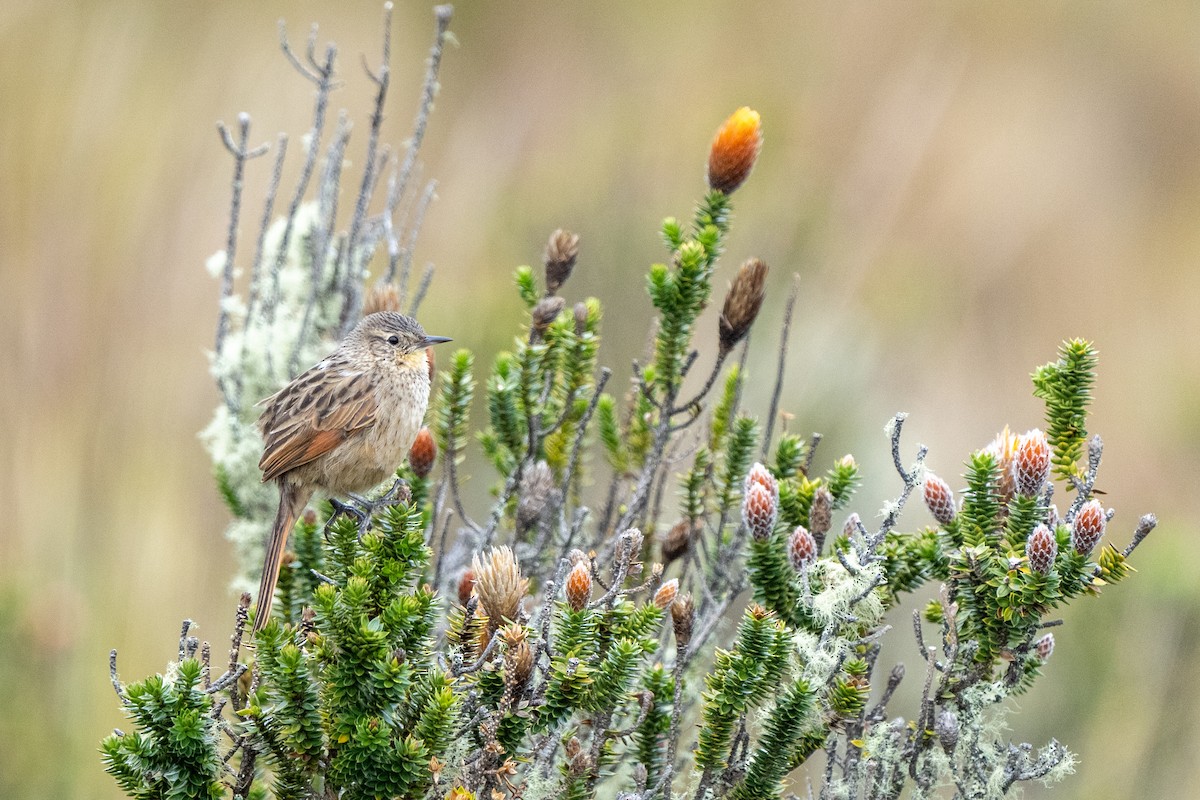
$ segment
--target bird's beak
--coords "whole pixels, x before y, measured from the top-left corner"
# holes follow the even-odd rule
[[[450,337],[433,336],[426,336],[422,343],[421,347],[427,347],[442,343],[453,341]]]

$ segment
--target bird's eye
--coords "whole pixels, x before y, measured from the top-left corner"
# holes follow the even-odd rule
[[[399,344],[400,340],[398,335],[392,334],[394,335],[389,336],[387,340],[389,344],[394,346]]]

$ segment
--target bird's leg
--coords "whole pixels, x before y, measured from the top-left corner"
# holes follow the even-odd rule
[[[370,522],[369,503],[351,495],[351,499],[356,503],[345,504],[333,497],[327,499],[334,511],[326,522],[324,529],[324,534],[327,542],[329,538],[329,528],[338,517],[345,514],[355,517],[358,523],[360,537]],[[369,508],[364,510],[359,504],[366,504]]]

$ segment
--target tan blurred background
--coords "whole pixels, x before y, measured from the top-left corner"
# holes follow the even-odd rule
[[[482,368],[515,332],[520,313],[508,279],[515,265],[537,260],[547,232],[562,225],[581,233],[584,253],[569,292],[606,301],[604,360],[624,382],[650,316],[642,279],[647,263],[664,258],[655,230],[664,215],[686,216],[702,188],[705,148],[720,119],[743,103],[762,112],[767,140],[756,174],[736,197],[736,219],[719,285],[750,254],[772,264],[771,291],[751,357],[751,408],[764,408],[789,273],[803,275],[785,402],[799,430],[825,433],[825,460],[852,450],[869,472],[856,506],[867,516],[896,491],[881,426],[896,409],[911,412],[906,445],[929,444],[931,467],[949,477],[1006,422],[1020,431],[1042,423],[1027,377],[1068,335],[1094,338],[1102,355],[1093,426],[1108,443],[1100,486],[1118,513],[1112,529],[1123,544],[1140,513],[1155,510],[1163,524],[1138,554],[1134,579],[1070,610],[1048,676],[1016,705],[1015,735],[1040,743],[1053,734],[1081,754],[1081,770],[1054,797],[1200,797],[1200,760],[1195,455],[1200,446],[1200,6],[1190,3],[959,4],[955,3],[466,3],[457,8],[424,163],[441,184],[417,256],[439,267],[423,316],[426,327],[477,351]],[[302,38],[313,20],[340,48],[344,87],[333,99],[358,125],[349,156],[360,160],[370,95],[359,54],[378,64],[379,3],[5,1],[0,9],[0,350],[13,370],[0,384],[0,482],[7,498],[0,536],[0,796],[18,798],[117,797],[95,751],[99,738],[122,721],[105,671],[108,648],[117,646],[124,679],[164,669],[182,617],[193,616],[219,651],[230,628],[233,562],[222,532],[227,520],[196,435],[218,400],[205,372],[218,288],[202,264],[224,241],[231,168],[213,126],[250,111],[255,142],[307,130],[311,88],[288,68],[275,43],[279,16]],[[407,135],[433,22],[427,5],[401,2],[395,13],[394,92],[384,136],[398,145]],[[265,158],[249,174],[243,242],[252,236],[268,165]],[[916,646],[900,635],[889,656],[915,664]]]

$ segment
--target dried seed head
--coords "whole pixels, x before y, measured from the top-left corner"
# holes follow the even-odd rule
[[[761,541],[765,541],[771,536],[777,520],[778,512],[777,498],[772,496],[762,484],[753,483],[743,497],[742,510],[743,521],[755,539]]]
[[[663,561],[668,564],[685,555],[689,550],[694,535],[699,531],[699,526],[691,520],[686,518],[678,521],[671,527],[663,538],[661,548]]]
[[[682,650],[689,644],[693,632],[694,614],[694,606],[693,599],[690,593],[686,593],[677,597],[670,607],[673,626],[678,648]]]
[[[719,341],[720,353],[724,355],[746,336],[760,311],[765,295],[765,282],[768,271],[767,265],[758,258],[750,258],[742,264],[726,295],[719,321]]]
[[[474,591],[475,585],[475,573],[472,569],[468,568],[462,574],[457,586],[457,595],[460,603],[463,607],[467,605]]]
[[[437,452],[437,445],[428,427],[422,427],[414,440],[409,452],[409,464],[417,478],[423,480],[429,475],[436,460]]]
[[[1015,491],[1028,498],[1039,494],[1049,475],[1051,455],[1050,447],[1045,434],[1039,429],[1032,429],[1019,439],[1012,461],[1012,478]]]
[[[585,608],[590,599],[593,581],[590,568],[586,561],[581,561],[576,563],[568,575],[565,585],[565,597],[570,608],[577,612]]]
[[[1012,433],[1007,425],[984,450],[994,456],[998,470],[998,499],[1002,506],[1006,505],[1013,495],[1015,490],[1012,466],[1019,441],[1019,437]]]
[[[553,472],[546,461],[540,459],[523,475],[520,485],[516,519],[518,531],[524,531],[537,523],[555,492],[555,486]]]
[[[818,547],[816,541],[810,532],[802,526],[797,526],[789,539],[788,554],[791,565],[797,572],[801,572],[816,560],[818,553]]]
[[[551,233],[544,252],[544,261],[547,292],[554,295],[562,285],[569,277],[577,260],[579,245],[579,236],[563,229],[559,229]]]
[[[673,604],[677,596],[679,584],[678,579],[672,579],[663,583],[656,592],[653,598],[653,604],[660,609],[666,609]]]
[[[582,336],[587,330],[588,317],[589,317],[587,306],[584,302],[577,302],[573,308],[573,312],[575,328],[574,328],[576,336]]]
[[[752,170],[762,145],[761,117],[758,113],[747,107],[742,107],[733,113],[719,128],[711,144],[707,172],[708,185],[713,189],[729,194],[736,190],[746,179]]]
[[[954,495],[948,484],[943,479],[932,473],[927,473],[923,485],[923,496],[927,507],[936,521],[942,525],[947,525],[954,521],[956,513]]]
[[[1055,640],[1053,634],[1048,632],[1039,639],[1034,646],[1034,650],[1037,657],[1043,664],[1047,662],[1053,653],[1055,645]]]
[[[831,528],[833,500],[832,495],[826,487],[822,486],[815,491],[809,508],[809,530],[816,536],[823,538]]]
[[[1104,509],[1098,501],[1090,500],[1081,507],[1074,518],[1071,534],[1071,541],[1073,549],[1081,555],[1086,555],[1092,551],[1103,536],[1107,521]]]
[[[1030,567],[1033,571],[1043,575],[1048,575],[1053,567],[1057,554],[1058,547],[1056,538],[1048,526],[1040,523],[1028,537],[1025,548]]]
[[[959,737],[959,732],[957,716],[952,711],[942,708],[936,716],[934,724],[934,731],[944,751],[948,755],[952,754],[957,744]]]
[[[474,556],[471,568],[476,577],[475,587],[480,603],[487,615],[489,631],[494,633],[505,620],[514,621],[518,619],[521,601],[528,590],[528,580],[523,577],[513,552],[507,545],[492,549],[481,557],[478,553]]]
[[[505,681],[506,689],[510,694],[514,694],[523,688],[527,683],[532,674],[533,668],[533,654],[527,639],[527,633],[523,626],[511,624],[503,629],[502,634],[506,647],[504,658],[505,666]]]
[[[531,312],[531,324],[533,333],[538,339],[542,338],[549,327],[564,309],[567,302],[561,297],[555,296],[549,296],[541,299],[534,307]]]
[[[379,284],[371,289],[364,300],[362,313],[364,318],[374,313],[386,311],[401,313],[400,297],[396,286],[392,284]]]

